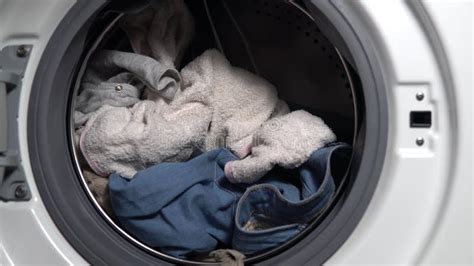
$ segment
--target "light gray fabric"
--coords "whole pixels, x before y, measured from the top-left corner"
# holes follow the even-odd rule
[[[160,98],[168,101],[174,98],[176,91],[180,89],[181,78],[178,71],[173,68],[168,67],[149,57],[132,53],[107,50],[102,50],[95,53],[89,64],[81,85],[81,89],[76,101],[75,120],[76,128],[86,122],[95,111],[105,105],[120,107],[126,107],[131,106],[139,101],[143,93],[145,86],[148,90],[147,98],[156,100]]]
[[[171,103],[147,101],[137,103],[132,108],[114,107],[104,107],[88,121],[80,137],[80,149],[93,170],[97,173],[104,176],[114,173],[130,178],[138,171],[162,162],[186,161],[195,149],[207,151],[226,145],[238,155],[247,154],[247,147],[252,143],[252,135],[277,109],[287,110],[286,104],[278,101],[276,90],[272,85],[263,79],[247,71],[234,67],[216,50],[208,50],[182,70],[184,89],[178,92]]]
[[[74,115],[76,129],[80,126],[85,124],[95,111],[105,105],[120,107],[130,107],[142,99],[147,99],[155,101],[170,101],[180,86],[180,77],[178,72],[175,68],[179,63],[194,34],[194,20],[183,0],[152,0],[152,6],[136,14],[127,14],[120,20],[120,25],[129,37],[133,49],[136,54],[116,51],[99,51],[94,54],[90,61],[80,88]]]
[[[152,101],[142,101],[129,108],[104,106],[89,119],[80,138],[79,145],[84,157],[95,172],[103,177],[115,172],[125,177],[132,177],[136,172],[161,162],[174,162],[187,160],[193,152],[201,146],[210,122],[211,114],[210,109],[199,103],[188,103],[178,106],[169,106],[165,103],[159,104]]]
[[[212,111],[212,121],[205,142],[205,151],[225,146],[232,150],[236,155],[242,158],[246,155],[246,147],[252,142],[252,135],[272,114],[276,108],[279,101],[276,88],[266,80],[246,70],[232,66],[228,60],[217,50],[212,49],[207,51],[186,66],[181,72],[185,91],[193,91],[185,96],[178,94],[175,100],[177,103],[193,101],[201,102],[209,107]]]
[[[183,0],[152,0],[152,6],[136,14],[128,14],[123,17],[120,22],[121,26],[129,37],[134,52],[149,56],[170,67],[178,67],[185,51],[192,39],[194,34],[194,20]]]
[[[229,162],[225,166],[225,172],[226,176],[231,182],[238,183],[252,183],[258,180],[276,165],[289,169],[295,168],[307,161],[312,152],[332,142],[336,141],[336,136],[328,126],[318,117],[314,116],[304,110],[299,110],[288,114],[270,119],[261,126],[254,135],[253,146],[249,156],[241,160]]]

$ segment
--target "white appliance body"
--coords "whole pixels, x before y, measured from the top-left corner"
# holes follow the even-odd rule
[[[356,16],[361,16],[371,36],[372,45],[376,48],[388,74],[385,78],[388,88],[389,127],[388,146],[382,173],[374,195],[366,212],[353,233],[340,249],[328,260],[327,264],[473,264],[472,197],[472,161],[473,137],[472,133],[473,49],[473,1],[443,1],[425,0],[420,2],[426,12],[422,17],[414,11],[410,1],[392,0],[388,1],[372,0],[351,1]],[[45,264],[49,265],[88,264],[87,260],[79,255],[62,235],[49,215],[37,189],[29,161],[27,139],[27,112],[29,97],[35,73],[44,49],[57,25],[75,3],[71,0],[0,0],[0,51],[4,46],[26,44],[33,45],[21,88],[18,122],[20,153],[26,177],[32,196],[31,200],[23,202],[0,202],[0,265]],[[430,110],[433,114],[432,128],[409,128],[409,112],[415,110]],[[420,101],[415,97],[420,91],[425,95],[424,100]],[[424,145],[420,147],[415,143],[418,138],[424,138]]]

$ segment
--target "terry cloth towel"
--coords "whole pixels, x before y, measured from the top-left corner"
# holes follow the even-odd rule
[[[267,120],[273,115],[279,115],[288,111],[286,104],[278,100],[276,90],[272,85],[263,79],[247,71],[233,67],[217,50],[209,50],[183,69],[182,73],[184,89],[177,91],[175,98],[169,105],[150,102],[138,102],[133,108],[107,107],[102,108],[100,113],[90,118],[80,137],[80,149],[91,167],[98,175],[107,176],[115,172],[130,179],[137,171],[162,162],[177,162],[187,160],[195,150],[207,151],[220,147],[228,146],[240,157],[244,157],[249,151],[252,140],[252,134]]]
[[[121,225],[130,233],[149,246],[159,248],[167,254],[181,258],[191,255],[207,253],[219,247],[236,249],[246,255],[250,255],[270,249],[287,241],[303,230],[306,225],[325,210],[334,196],[336,185],[340,184],[343,176],[350,160],[350,147],[344,144],[340,144],[320,149],[312,153],[308,161],[296,169],[288,170],[276,167],[272,170],[255,185],[233,184],[225,178],[224,166],[227,162],[237,160],[236,156],[227,149],[219,149],[204,153],[186,162],[176,163],[162,163],[139,172],[131,179],[126,179],[116,174],[109,176],[109,190],[112,206]]]
[[[178,71],[173,68],[168,67],[149,57],[132,53],[107,50],[102,50],[95,53],[92,60],[90,62],[81,85],[81,90],[76,101],[75,120],[76,128],[84,124],[96,110],[105,105],[120,107],[127,107],[139,102],[145,87],[150,91],[149,95],[153,95],[153,99],[160,97],[168,101],[174,98],[176,91],[180,89],[180,85],[181,79]]]
[[[307,161],[313,151],[318,149],[332,142],[336,141],[336,136],[328,126],[318,117],[314,116],[304,110],[298,110],[285,115],[273,118],[264,123],[255,133],[250,155],[242,160],[230,162],[225,166],[225,172],[228,179],[234,183],[253,183],[263,176],[276,165],[289,169],[295,168]]]
[[[150,7],[135,14],[126,14],[120,21],[121,28],[125,31],[129,38],[133,49],[135,53],[141,54],[149,56],[170,67],[178,67],[185,51],[192,39],[194,34],[194,20],[183,0],[153,0]]]
[[[175,100],[177,104],[192,101],[201,102],[209,107],[212,111],[212,121],[205,142],[207,151],[220,147],[227,147],[240,157],[244,157],[248,152],[248,147],[251,143],[253,134],[274,112],[281,113],[288,110],[286,104],[278,100],[276,88],[266,80],[246,70],[232,66],[228,60],[217,50],[212,49],[206,51],[185,67],[181,72],[184,90],[194,92],[183,95],[178,95]]]
[[[94,172],[102,176],[107,176],[113,173],[117,173],[125,177],[132,177],[136,172],[161,162],[174,162],[187,160],[193,152],[201,147],[209,125],[211,114],[210,109],[200,103],[186,103],[178,107],[159,104],[152,101],[142,101],[129,108],[104,106],[91,117],[80,136],[79,145],[83,155]]]

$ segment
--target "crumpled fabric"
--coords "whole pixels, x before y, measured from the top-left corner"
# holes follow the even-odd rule
[[[121,27],[129,37],[132,48],[135,53],[146,55],[155,59],[161,63],[170,67],[178,67],[185,51],[193,38],[194,34],[194,18],[189,10],[183,0],[153,0],[150,7],[135,14],[128,14],[124,15],[120,22]]]
[[[276,165],[289,169],[295,168],[307,161],[313,151],[323,147],[328,144],[336,141],[336,136],[323,120],[303,110],[298,110],[285,115],[275,117],[267,121],[256,131],[249,156],[241,160],[229,162],[225,167],[226,176],[232,183],[254,183],[262,177]]]
[[[218,50],[210,49],[190,63],[181,71],[184,89],[190,93],[183,95],[178,95],[175,100],[176,103],[195,101],[203,103],[212,110],[212,117],[210,125],[205,141],[205,152],[220,147],[226,147],[233,151],[238,157],[242,158],[248,154],[248,147],[251,143],[253,133],[276,112],[280,114],[289,110],[286,104],[278,99],[276,87],[264,79],[246,70],[233,66]]]
[[[244,259],[247,257],[241,253],[236,250],[230,249],[220,249],[212,251],[206,256],[199,256],[192,259],[202,262],[217,263],[218,265],[225,266],[244,266]]]
[[[309,157],[310,152],[335,139],[334,135],[321,120],[301,111],[291,113],[286,103],[278,98],[276,88],[266,80],[248,71],[233,66],[219,51],[212,49],[206,51],[187,65],[180,73],[174,68],[188,43],[194,28],[184,23],[193,20],[182,1],[155,1],[153,6],[144,11],[143,15],[128,15],[120,22],[131,40],[133,48],[138,54],[115,51],[99,51],[92,60],[82,84],[82,89],[77,100],[75,117],[78,146],[94,172],[102,176],[117,173],[129,179],[137,172],[157,163],[186,161],[196,151],[206,152],[220,147],[227,147],[242,160],[226,166],[226,174],[231,182],[253,183],[275,165],[293,168],[298,166]],[[269,131],[265,123],[270,123],[283,122],[284,127]],[[264,142],[255,144],[256,139]]]
[[[80,137],[79,144],[80,150],[94,172],[102,176],[107,176],[113,173],[117,173],[130,178],[138,171],[161,162],[174,162],[187,160],[193,152],[201,147],[207,131],[211,115],[210,109],[199,103],[186,103],[178,107],[158,104],[152,101],[142,101],[129,108],[104,106],[90,118]]]
[[[108,178],[99,176],[92,172],[87,170],[83,170],[83,175],[86,180],[88,186],[92,193],[94,197],[105,212],[112,218],[116,217],[113,212],[108,191]]]
[[[186,162],[162,163],[138,172],[131,180],[114,174],[109,177],[109,192],[113,209],[121,225],[131,234],[150,247],[157,247],[163,252],[179,258],[183,258],[197,254],[206,254],[217,248],[232,248],[246,255],[250,255],[273,248],[287,241],[302,231],[306,225],[326,209],[335,194],[337,182],[344,174],[350,159],[351,149],[345,143],[322,148],[313,152],[307,162],[292,170],[275,167],[255,184],[231,184],[224,175],[224,167],[227,163],[239,159],[227,149],[218,149],[204,153]]]
[[[169,101],[173,99],[181,84],[181,77],[176,69],[168,67],[149,57],[132,53],[108,50],[100,50],[95,53],[89,63],[88,68],[81,83],[81,90],[77,98],[75,113],[75,123],[76,127],[83,125],[99,108],[105,105],[119,107],[129,107],[140,101],[146,87],[150,97],[156,100],[158,95],[163,99]]]
[[[287,112],[288,108],[284,102],[279,101],[275,88],[265,80],[245,70],[231,66],[227,59],[216,50],[208,50],[181,71],[183,86],[181,90],[177,90],[174,99],[169,103],[150,101],[140,101],[130,108],[104,106],[91,117],[82,131],[79,143],[80,148],[89,165],[97,174],[105,176],[115,173],[130,178],[138,171],[162,162],[176,162],[188,160],[195,150],[206,151],[221,147],[227,146],[240,157],[244,157],[249,152],[248,148],[252,141],[252,135],[261,125],[273,115]]]
[[[75,107],[74,117],[76,129],[84,125],[93,114],[101,107],[107,105],[118,107],[130,107],[142,99],[157,101],[168,101],[173,99],[175,92],[180,89],[181,80],[178,71],[175,66],[179,65],[183,55],[191,41],[194,34],[194,20],[183,0],[154,0],[152,5],[141,12],[134,14],[126,14],[120,21],[120,25],[127,35],[135,53],[130,53],[118,51],[99,50],[92,55],[82,81]]]

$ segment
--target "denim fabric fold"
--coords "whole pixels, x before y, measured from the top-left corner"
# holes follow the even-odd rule
[[[182,258],[192,255],[207,253],[218,248],[231,248],[239,251],[246,255],[250,255],[270,249],[287,241],[303,230],[309,222],[323,212],[334,196],[336,188],[333,178],[333,168],[342,165],[346,165],[350,157],[351,148],[345,144],[338,144],[314,151],[307,162],[295,169],[282,169],[277,166],[255,184],[232,184],[225,177],[224,169],[225,163],[239,159],[226,149],[219,149],[204,153],[186,162],[178,163],[162,163],[139,172],[130,180],[115,174],[110,176],[109,185],[111,203],[121,225],[129,232],[149,246],[160,248],[165,253]]]

